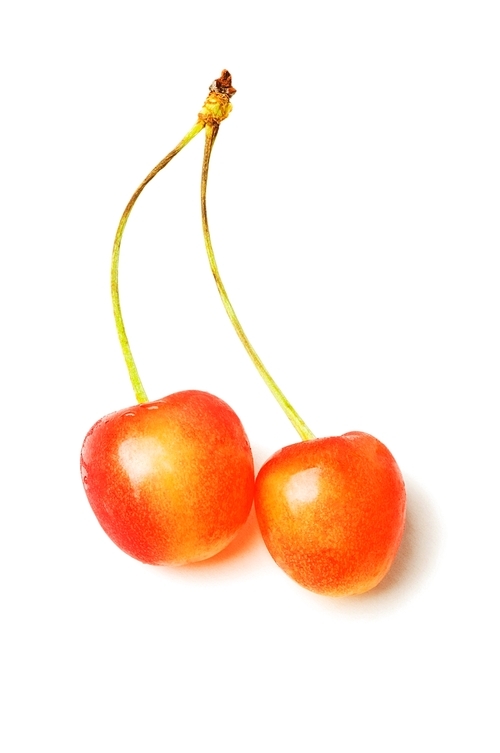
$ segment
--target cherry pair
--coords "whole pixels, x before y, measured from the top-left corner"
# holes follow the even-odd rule
[[[128,203],[117,230],[112,258],[112,300],[118,334],[138,404],[99,420],[85,437],[81,457],[82,478],[89,502],[106,534],[125,552],[146,563],[178,565],[210,558],[229,544],[248,517],[253,499],[263,539],[276,563],[297,582],[315,592],[330,595],[361,593],[375,587],[389,570],[402,538],[405,514],[405,487],[399,468],[386,446],[368,434],[353,432],[337,437],[316,439],[269,375],[244,333],[221,281],[211,244],[206,207],[206,192],[210,157],[219,126],[232,110],[230,99],[235,92],[229,73],[225,70],[212,86],[195,126],[144,180]],[[199,391],[183,391],[149,403],[138,374],[122,320],[118,288],[118,262],[123,232],[132,208],[145,186],[204,127],[206,136],[201,189],[202,225],[210,265],[222,300],[232,324],[255,365],[303,440],[279,451],[264,464],[254,481],[253,461],[249,443],[240,420],[227,404],[215,396]]]

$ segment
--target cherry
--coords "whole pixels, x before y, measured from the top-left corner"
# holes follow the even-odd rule
[[[152,564],[182,564],[209,558],[229,544],[248,517],[252,504],[254,483],[253,460],[248,440],[238,417],[226,403],[211,394],[195,390],[176,393],[162,399],[124,409],[103,418],[94,425],[84,440],[81,458],[82,479],[89,502],[104,531],[123,551],[141,561]]]
[[[177,393],[153,402],[148,401],[129,344],[121,312],[118,282],[118,268],[122,236],[133,206],[147,184],[206,126],[218,126],[229,114],[232,108],[229,100],[235,92],[228,72],[224,71],[213,84],[195,125],[175,148],[148,175],[131,198],[118,225],[112,254],[111,287],[114,317],[121,346],[138,404],[104,417],[93,426],[84,440],[81,456],[82,479],[89,502],[102,528],[116,544],[128,554],[144,562],[154,564],[182,564],[208,558],[222,550],[234,537],[247,518],[252,504],[254,485],[253,459],[246,434],[235,412],[220,399],[205,392],[191,390]]]
[[[279,389],[246,336],[226,293],[215,259],[207,220],[206,195],[210,157],[219,126],[209,124],[206,129],[205,152],[202,174],[202,221],[206,248],[213,275],[222,301],[235,330],[257,369],[303,441],[281,449],[263,465],[256,478],[255,505],[258,522],[268,550],[278,565],[299,584],[317,593],[335,596],[362,593],[376,586],[388,571],[395,557],[403,534],[406,498],[403,477],[391,453],[379,440],[365,433],[353,432],[340,436],[317,439]]]
[[[341,436],[309,440],[283,448],[271,457],[260,470],[256,482],[255,502],[257,518],[266,545],[273,558],[284,571],[304,587],[321,594],[344,595],[364,592],[376,586],[389,570],[398,549],[403,532],[405,513],[405,491],[403,479],[394,458],[385,446],[374,437],[360,432],[351,432]]]

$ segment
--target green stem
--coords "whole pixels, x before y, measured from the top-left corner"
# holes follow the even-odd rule
[[[134,392],[138,403],[149,402],[138,372],[131,350],[125,328],[121,311],[119,294],[118,273],[120,250],[123,233],[130,214],[135,203],[145,187],[204,127],[205,123],[199,120],[174,149],[165,157],[158,164],[143,181],[132,196],[123,213],[116,234],[113,247],[111,271],[111,291],[113,310],[118,337]]]
[[[201,183],[201,206],[203,233],[208,257],[212,273],[221,299],[230,320],[239,338],[256,368],[294,427],[302,440],[314,439],[314,435],[289,402],[270,375],[248,339],[239,321],[231,304],[220,276],[213,249],[209,230],[206,205],[206,195],[210,158],[212,150],[219,128],[218,124],[207,123]]]

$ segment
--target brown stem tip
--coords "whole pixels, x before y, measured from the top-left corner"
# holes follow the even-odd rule
[[[230,73],[225,69],[221,72],[221,76],[212,83],[209,90],[224,94],[225,94],[230,98],[236,93],[236,89],[232,85],[232,78]]]
[[[232,109],[230,99],[237,90],[232,86],[232,80],[231,75],[227,70],[223,70],[220,77],[213,82],[209,88],[209,94],[199,114],[199,120],[205,125],[217,126],[228,116]]]

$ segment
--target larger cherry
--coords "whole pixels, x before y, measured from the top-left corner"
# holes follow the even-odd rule
[[[227,404],[213,395],[199,391],[183,391],[150,403],[140,404],[104,417],[93,426],[84,440],[81,457],[82,478],[89,502],[104,531],[123,551],[141,561],[152,564],[182,564],[205,559],[218,553],[232,540],[247,518],[252,505],[254,481],[253,460],[247,437],[237,416]]]
[[[149,402],[138,373],[124,326],[119,299],[118,268],[122,236],[134,204],[145,187],[204,126],[217,126],[231,111],[230,97],[235,93],[229,72],[223,71],[220,78],[215,81],[194,126],[177,146],[152,170],[132,196],[119,223],[113,249],[111,280],[113,308],[118,335],[138,404],[105,417],[95,424],[84,440],[81,456],[81,471],[85,490],[92,508],[103,529],[118,546],[133,557],[150,564],[181,564],[205,559],[217,553],[229,543],[246,520],[252,504],[254,483],[253,461],[247,437],[237,416],[223,401],[205,392],[195,391],[180,392],[153,402]]]

